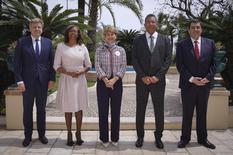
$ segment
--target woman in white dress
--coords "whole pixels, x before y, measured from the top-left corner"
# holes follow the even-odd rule
[[[54,68],[60,75],[59,85],[57,93],[56,103],[59,110],[65,113],[65,118],[67,130],[68,131],[67,136],[67,145],[71,147],[74,143],[72,137],[71,127],[72,125],[72,113],[75,113],[76,123],[76,144],[81,146],[84,141],[81,138],[81,130],[83,111],[87,108],[88,104],[88,96],[87,83],[86,79],[85,74],[90,68],[91,64],[89,56],[88,51],[83,42],[80,31],[78,27],[74,25],[71,25],[66,28],[64,39],[64,43],[58,44],[55,56],[54,64]]]

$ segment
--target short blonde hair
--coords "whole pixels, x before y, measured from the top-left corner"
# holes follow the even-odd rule
[[[118,32],[116,28],[113,26],[108,26],[104,27],[104,29],[103,34],[105,37],[108,32],[109,32],[113,33],[117,35],[117,31]]]
[[[39,23],[43,26],[42,27],[44,26],[44,22],[39,18],[34,18],[30,20],[29,25],[33,24],[34,23]]]

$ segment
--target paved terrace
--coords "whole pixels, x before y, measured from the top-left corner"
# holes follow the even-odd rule
[[[179,78],[177,74],[169,74],[168,76],[167,74],[165,97],[165,106],[164,104],[165,112],[165,117],[173,117],[182,116],[182,107],[180,97],[180,91],[178,87],[178,78]],[[136,94],[135,85],[133,84],[128,84],[124,86],[123,93],[121,112],[121,117],[135,117],[136,113]],[[96,92],[96,88],[94,85],[94,87],[88,89],[89,101],[89,107],[87,111],[84,111],[84,116],[89,117],[98,117],[97,103]],[[53,102],[48,105],[47,108],[47,116],[59,116],[64,116],[64,114],[60,112],[56,109],[56,105],[54,100]],[[152,117],[154,116],[154,112],[151,98],[149,98],[146,112],[146,116],[148,117]]]
[[[67,132],[64,130],[47,130],[46,134],[49,140],[49,144],[44,145],[39,142],[36,129],[33,133],[33,139],[31,144],[27,147],[22,147],[22,143],[24,136],[22,130],[5,130],[4,117],[0,116],[0,155],[233,155],[233,129],[221,130],[210,130],[208,133],[208,139],[216,145],[216,150],[211,150],[199,145],[198,144],[195,130],[192,131],[192,139],[189,145],[184,149],[177,148],[177,143],[179,140],[180,134],[180,130],[165,130],[163,134],[164,149],[158,150],[154,144],[154,136],[152,130],[145,130],[144,146],[139,149],[134,146],[136,139],[136,130],[121,130],[120,135],[119,146],[116,147],[111,145],[107,148],[105,148],[100,144],[98,131],[82,131],[82,136],[85,142],[82,146],[74,146],[72,147],[66,146],[66,138]],[[168,117],[181,116],[182,113],[180,99],[180,95],[178,87],[178,75],[167,75],[167,82],[165,104],[165,116]],[[128,85],[124,87],[123,101],[122,105],[121,116],[127,118],[135,118],[135,85]],[[90,108],[84,112],[84,117],[97,117],[97,108],[95,87],[89,89]],[[55,102],[49,104],[47,108],[47,117],[54,116],[52,117],[63,118],[63,114],[55,109]],[[153,117],[153,108],[151,103],[151,99],[149,99],[146,115],[148,117]]]
[[[141,148],[136,148],[134,145],[136,138],[136,133],[134,130],[124,131],[120,131],[120,139],[118,147],[111,145],[107,148],[103,147],[98,140],[98,131],[83,131],[82,136],[85,142],[82,146],[76,146],[78,145],[72,147],[66,146],[66,136],[67,132],[62,130],[56,131],[47,130],[46,134],[50,142],[46,145],[41,144],[37,138],[38,136],[36,131],[34,131],[33,136],[33,140],[31,144],[27,147],[22,147],[23,134],[23,130],[17,131],[9,131],[2,129],[0,131],[0,154],[3,155],[233,155],[233,129],[223,130],[213,130],[209,131],[209,140],[215,144],[217,149],[211,150],[197,144],[195,131],[192,132],[192,139],[190,143],[186,148],[177,148],[177,142],[179,139],[180,131],[176,130],[165,130],[164,135],[162,139],[164,142],[164,149],[157,149],[154,144],[154,140],[153,131],[149,130],[145,131],[144,146]]]

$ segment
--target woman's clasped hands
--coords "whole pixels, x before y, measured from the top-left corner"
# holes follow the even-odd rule
[[[74,78],[78,78],[79,76],[80,75],[84,73],[85,73],[85,69],[83,68],[78,71],[72,72],[66,72],[66,74]]]
[[[107,87],[113,89],[114,89],[114,85],[119,78],[118,77],[114,77],[111,79],[104,78],[103,80],[106,86]]]

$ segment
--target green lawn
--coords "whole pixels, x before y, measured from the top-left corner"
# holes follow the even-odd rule
[[[87,81],[88,87],[91,87],[95,85],[96,81]]]

